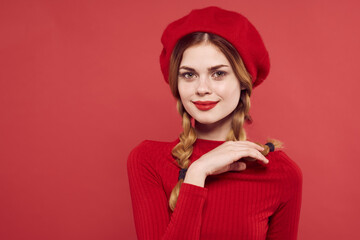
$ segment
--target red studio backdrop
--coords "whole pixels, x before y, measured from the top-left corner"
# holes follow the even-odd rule
[[[325,239],[359,239],[360,166],[358,141],[360,114],[359,80],[360,28],[359,2],[348,0],[339,1],[311,0],[298,1],[276,0],[203,1],[199,0],[167,1],[130,1],[88,0],[38,1],[0,0],[0,240],[34,239],[38,240],[75,239],[136,239],[126,168],[127,157],[131,149],[145,139],[171,141],[178,137],[181,127],[174,101],[160,71],[159,56],[161,49],[160,36],[168,23],[188,13],[191,9],[214,5],[243,13],[258,28],[270,53],[271,71],[266,81],[253,91],[251,114],[255,123],[246,127],[249,138],[263,143],[267,137],[277,138],[285,142],[285,151],[302,169],[304,179],[302,209],[298,235],[300,240]]]

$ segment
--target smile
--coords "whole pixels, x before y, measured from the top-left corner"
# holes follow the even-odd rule
[[[218,102],[212,101],[195,101],[197,102],[193,102],[196,107],[200,110],[205,111],[209,110],[215,107]]]

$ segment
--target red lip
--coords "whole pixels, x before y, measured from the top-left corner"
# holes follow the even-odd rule
[[[197,102],[193,102],[196,107],[200,110],[204,111],[209,110],[215,107],[218,102],[210,101],[195,101]]]

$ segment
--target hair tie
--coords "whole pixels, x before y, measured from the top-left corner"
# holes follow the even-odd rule
[[[275,148],[274,144],[270,142],[268,142],[264,145],[267,145],[269,148],[271,153],[272,152],[273,152]]]
[[[187,171],[187,167],[186,169],[182,169],[179,171],[179,175],[178,180],[183,179],[184,179]]]

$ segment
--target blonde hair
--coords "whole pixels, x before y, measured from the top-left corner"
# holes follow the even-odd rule
[[[238,79],[242,88],[238,105],[232,114],[232,126],[227,136],[227,141],[231,140],[236,141],[242,141],[247,139],[245,130],[243,126],[246,121],[250,123],[252,122],[251,116],[249,115],[250,103],[250,98],[252,90],[252,83],[251,76],[247,71],[245,66],[240,56],[235,48],[225,39],[215,34],[202,32],[195,32],[185,36],[178,41],[173,51],[170,59],[169,74],[169,84],[172,94],[177,100],[177,109],[182,118],[182,123],[183,131],[179,137],[179,142],[172,150],[172,155],[181,169],[187,169],[190,164],[190,160],[189,159],[193,151],[193,145],[197,138],[195,130],[191,123],[191,117],[184,108],[181,102],[178,90],[178,73],[183,54],[186,49],[190,47],[204,42],[212,44],[218,48],[226,57],[230,63],[237,79]],[[169,206],[172,212],[175,208],[183,179],[180,179],[172,190],[169,200]],[[279,141],[274,139],[268,139],[268,142],[272,142],[276,148],[280,148],[283,144]],[[270,150],[268,146],[257,143],[266,149],[261,153],[266,156]]]

